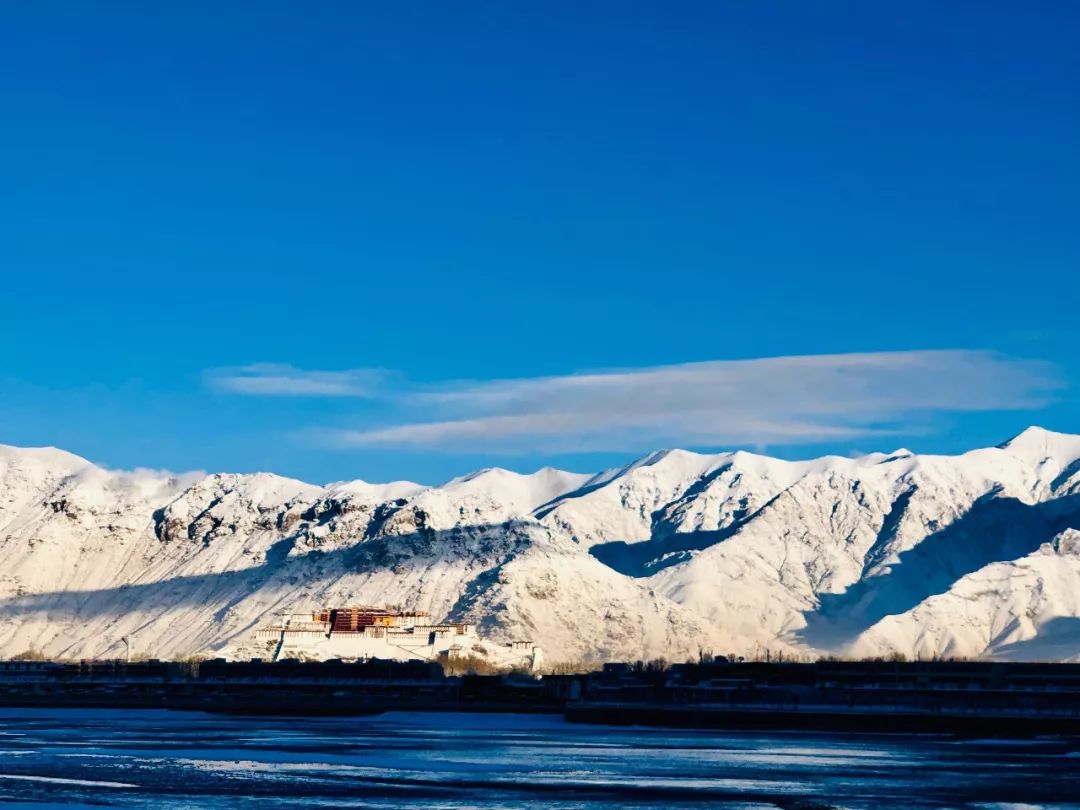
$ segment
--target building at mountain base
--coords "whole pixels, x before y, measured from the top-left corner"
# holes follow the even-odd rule
[[[418,611],[401,611],[364,606],[326,609],[317,612],[284,614],[276,624],[259,628],[254,634],[253,646],[262,656],[274,661],[291,658],[360,660],[379,659],[400,661],[478,658],[497,668],[536,670],[541,660],[541,650],[530,641],[524,640],[501,644],[480,638],[473,623],[434,623],[426,612]],[[241,655],[252,650],[246,646],[237,652]]]

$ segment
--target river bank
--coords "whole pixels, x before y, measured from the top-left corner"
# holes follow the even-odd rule
[[[899,663],[741,664],[713,662],[657,668],[612,663],[596,673],[536,678],[520,675],[447,677],[435,663],[370,661],[356,663],[246,662],[205,661],[193,664],[101,662],[0,662],[0,707],[162,709],[256,716],[373,716],[395,711],[542,714],[561,715],[571,722],[707,729],[935,733],[1024,737],[1080,734],[1080,667],[1069,665],[1003,665],[974,662]]]

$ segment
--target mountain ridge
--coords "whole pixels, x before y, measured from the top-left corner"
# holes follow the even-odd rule
[[[1080,659],[1068,645],[1080,605],[1071,595],[1075,534],[1080,527],[1080,437],[1032,427],[1000,445],[951,456],[914,454],[907,451],[789,461],[743,451],[712,454],[667,449],[595,475],[544,468],[528,475],[492,467],[430,487],[408,482],[309,484],[269,473],[243,474],[108,470],[58,448],[0,448],[0,656],[36,649],[54,656],[116,655],[122,635],[135,635],[146,652],[162,656],[242,651],[253,629],[279,612],[346,603],[406,604],[445,619],[477,621],[495,639],[533,638],[551,660],[685,658],[709,651],[754,656],[769,648],[795,654],[1020,656],[1026,650]],[[1045,627],[1055,642],[1038,642]]]

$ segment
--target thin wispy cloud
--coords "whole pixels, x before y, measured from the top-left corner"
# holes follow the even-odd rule
[[[287,365],[261,363],[238,367],[214,369],[206,373],[206,382],[211,388],[228,393],[255,396],[334,397],[357,397],[370,398],[377,395],[386,373],[377,369],[362,369],[339,371],[306,370]]]
[[[380,394],[395,397],[397,410],[418,415],[391,425],[320,431],[324,441],[338,447],[375,447],[516,454],[638,450],[660,446],[793,445],[910,432],[914,426],[939,413],[1036,409],[1049,403],[1061,385],[1051,364],[981,351],[950,350],[799,356],[709,362],[538,378],[456,383],[422,390],[401,390]]]

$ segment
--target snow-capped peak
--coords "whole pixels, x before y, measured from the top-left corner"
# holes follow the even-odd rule
[[[497,467],[484,469],[466,476],[456,478],[439,488],[450,494],[484,496],[496,502],[513,506],[523,515],[581,486],[591,477],[587,474],[581,474],[545,467],[530,474],[524,474]]]
[[[1029,463],[1037,464],[1049,459],[1064,467],[1080,458],[1080,436],[1051,431],[1037,426],[1031,426],[1000,446],[1005,451]]]
[[[0,444],[0,464],[6,467],[14,465],[34,465],[54,471],[70,473],[94,465],[86,459],[72,453],[50,446],[25,448],[8,445]]]

